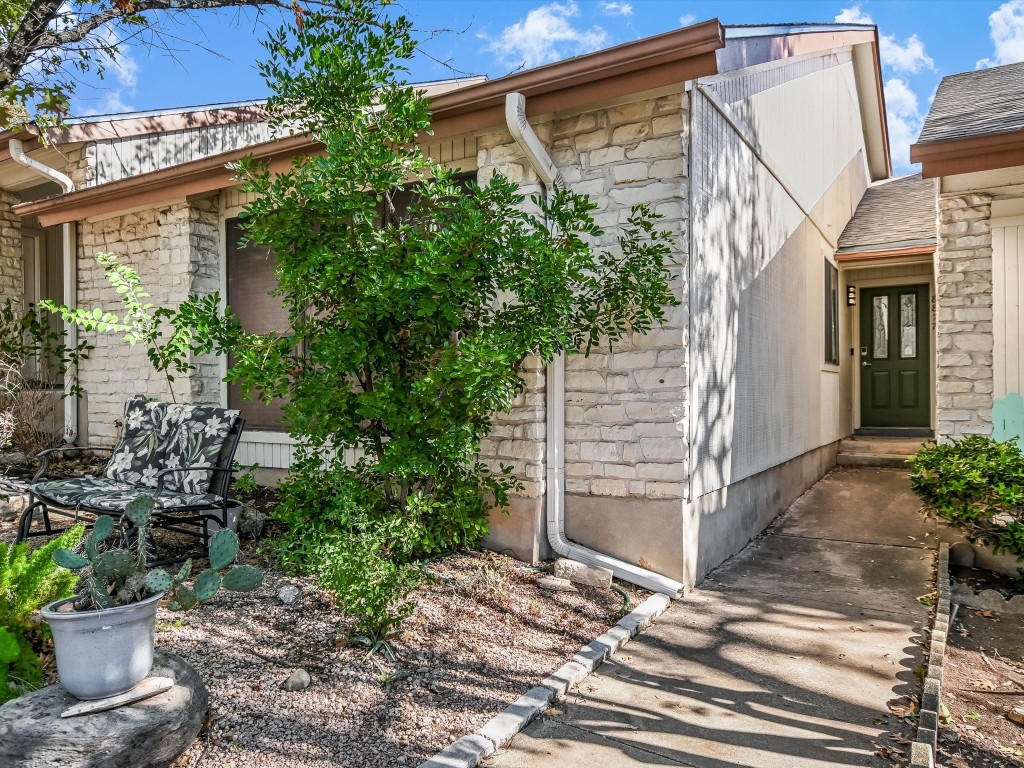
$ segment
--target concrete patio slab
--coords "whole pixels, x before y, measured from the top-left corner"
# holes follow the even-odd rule
[[[930,610],[914,599],[929,590],[934,553],[920,544],[894,545],[893,540],[931,533],[907,484],[889,471],[856,469],[837,472],[820,482],[774,529],[719,569],[691,596],[674,604],[649,630],[583,682],[575,692],[485,764],[506,768],[680,766],[703,768],[823,768],[827,766],[892,765],[875,754],[876,744],[910,750],[884,737],[893,721],[886,702],[915,688],[915,670],[923,661],[919,641]],[[860,541],[837,541],[822,535],[815,522],[832,529],[855,507],[836,491],[874,490],[887,485],[885,522],[877,542],[870,542],[872,515],[861,519]]]

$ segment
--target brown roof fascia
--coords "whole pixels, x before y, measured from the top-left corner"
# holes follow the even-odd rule
[[[271,172],[278,172],[287,168],[296,155],[315,153],[321,146],[304,136],[294,136],[272,142],[216,155],[183,165],[139,175],[118,182],[88,188],[57,197],[15,205],[12,210],[19,216],[35,216],[43,227],[82,219],[128,206],[134,207],[212,191],[235,185],[234,172],[225,166],[249,155],[269,165]]]
[[[913,144],[910,148],[911,161],[922,163],[922,177],[929,178],[1024,165],[1024,130],[1019,130],[958,139]]]
[[[889,139],[887,120],[887,112],[885,100],[883,75],[880,57],[880,40],[877,25],[874,31],[874,39],[873,44],[876,91],[880,106],[880,117],[882,134],[885,150],[887,177],[892,177],[891,149]]]
[[[717,73],[716,51],[725,46],[725,30],[716,18],[689,27],[510,75],[438,96],[431,101],[433,140],[504,124],[504,95],[518,91],[527,97],[527,116],[538,116],[674,84],[683,84],[686,80]]]
[[[436,96],[431,102],[434,131],[427,141],[504,124],[504,94],[518,90],[528,97],[527,114],[545,114],[632,93],[637,93],[717,72],[715,52],[725,45],[724,27],[716,19],[671,32],[493,80],[465,86]],[[56,197],[15,206],[15,212],[23,216],[36,215],[43,227],[116,210],[116,206],[130,201],[131,207],[231,186],[233,174],[223,166],[251,153],[259,160],[273,159],[272,171],[284,167],[291,156],[316,150],[318,145],[300,136],[246,148]]]
[[[12,139],[18,139],[22,141],[26,152],[38,148],[40,145],[38,137],[38,132],[31,127],[26,128],[18,131],[6,131],[0,132],[0,163],[10,159],[9,142]]]
[[[865,261],[880,259],[901,258],[915,256],[932,255],[936,249],[936,244],[920,245],[890,248],[880,248],[869,250],[842,252],[837,252],[835,256],[836,262],[843,263]]]

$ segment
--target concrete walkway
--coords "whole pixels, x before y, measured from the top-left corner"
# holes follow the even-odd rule
[[[923,661],[917,644],[930,612],[915,599],[930,590],[937,538],[935,526],[923,519],[905,473],[898,470],[853,468],[836,471],[813,487],[764,535],[719,569],[693,595],[673,605],[654,626],[606,663],[561,704],[485,764],[506,768],[684,766],[703,768],[823,768],[827,766],[893,766],[891,761],[875,755],[876,744],[900,748],[884,736],[893,721],[886,702],[916,688],[915,670]]]

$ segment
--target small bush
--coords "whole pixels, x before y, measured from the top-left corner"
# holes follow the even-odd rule
[[[53,552],[61,548],[74,548],[83,537],[85,527],[79,524],[35,551],[30,551],[28,543],[14,544],[0,543],[0,704],[42,684],[42,673],[37,656],[37,652],[47,630],[35,617],[35,612],[50,602],[72,595],[77,579],[75,574],[60,567],[52,559]]]
[[[971,436],[958,441],[921,450],[910,461],[912,466],[911,481],[913,489],[926,505],[947,520],[964,528],[969,535],[993,546],[997,553],[1010,553],[1024,561],[1024,526],[1021,507],[1024,502],[1024,455],[1013,441],[1000,442],[984,436]]]
[[[336,594],[345,612],[356,619],[356,632],[374,642],[386,640],[412,612],[414,605],[408,596],[422,580],[419,566],[395,556],[394,545],[400,539],[399,520],[393,519],[390,524],[367,524],[346,532],[332,532],[318,543],[319,557],[316,568],[321,586]]]

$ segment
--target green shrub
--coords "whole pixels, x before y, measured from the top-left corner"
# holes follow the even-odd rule
[[[327,533],[315,546],[319,556],[314,566],[321,586],[335,594],[346,612],[356,619],[356,631],[373,643],[386,640],[415,607],[408,595],[421,581],[422,571],[417,565],[409,562],[395,550],[402,549],[402,521],[393,517],[390,521],[373,523],[366,521],[359,527]]]
[[[275,252],[276,294],[289,314],[287,331],[248,334],[229,318],[203,316],[217,305],[196,306],[193,326],[217,336],[214,346],[232,356],[228,379],[241,385],[243,395],[285,399],[284,424],[297,443],[290,481],[282,486],[276,516],[290,527],[279,554],[284,565],[315,572],[368,632],[385,633],[406,609],[418,557],[479,543],[492,508],[505,508],[516,484],[509,467],[488,466],[477,459],[498,414],[539,397],[525,392],[528,379],[558,355],[581,354],[650,330],[677,304],[670,261],[676,235],[660,226],[661,215],[638,204],[607,233],[594,222],[599,203],[557,184],[540,196],[497,173],[480,186],[423,153],[422,139],[431,130],[430,104],[406,79],[417,46],[411,21],[374,0],[339,0],[346,22],[318,12],[304,13],[302,25],[271,34],[260,70],[269,87],[268,120],[283,132],[303,134],[323,145],[324,152],[296,157],[288,169],[274,169],[249,156],[234,168],[251,200],[241,213],[246,238]]]
[[[58,549],[75,547],[84,535],[85,526],[78,525],[32,552],[27,543],[13,544],[0,543],[0,704],[42,684],[42,675],[37,656],[37,652],[46,626],[34,620],[34,613],[48,603],[72,595],[78,576],[56,565],[51,556]]]
[[[970,436],[961,440],[923,449],[910,459],[912,488],[926,505],[947,520],[964,528],[969,535],[993,546],[997,553],[1010,553],[1024,561],[1024,530],[1021,507],[1024,502],[1024,456],[1014,441],[1000,442],[984,436]]]

